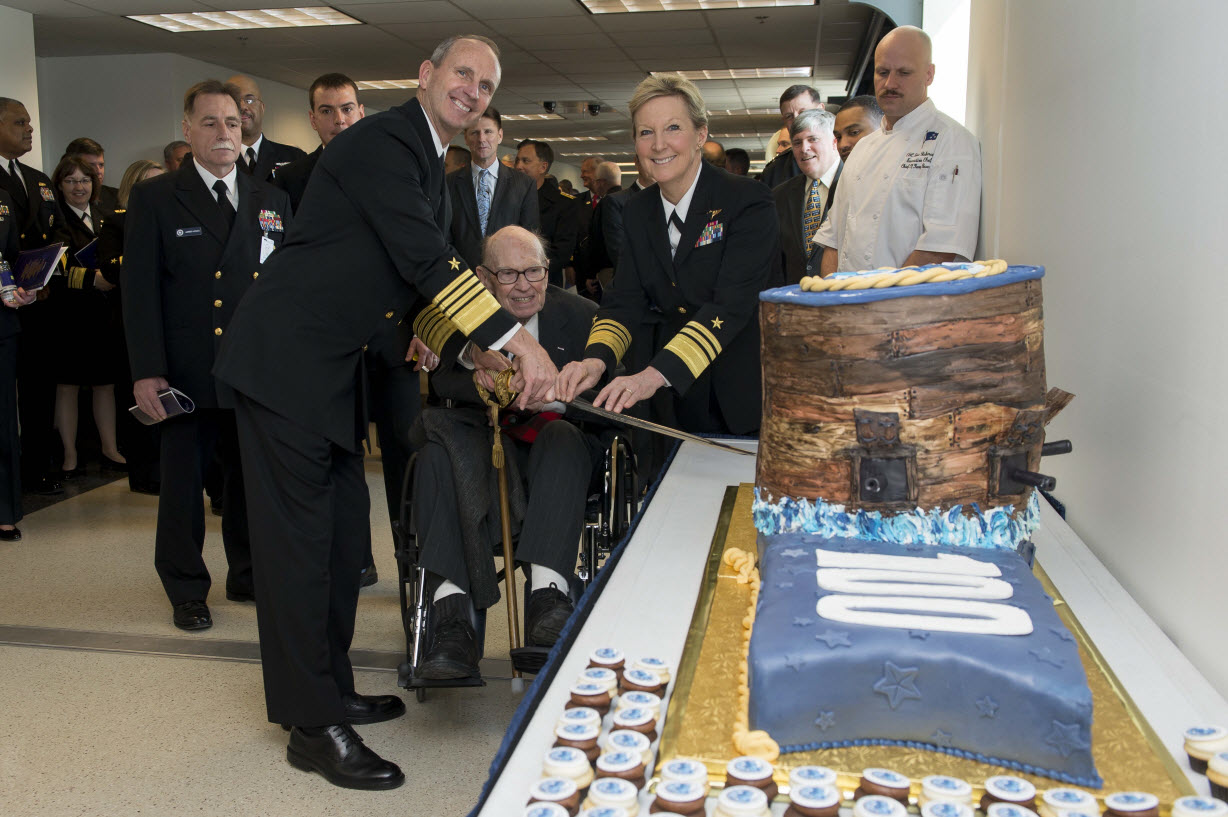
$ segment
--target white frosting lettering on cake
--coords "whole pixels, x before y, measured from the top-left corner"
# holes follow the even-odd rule
[[[1034,630],[1030,615],[1023,609],[999,602],[1013,597],[1011,584],[995,577],[1002,575],[998,566],[955,554],[940,554],[935,558],[866,553],[845,553],[816,549],[818,586],[830,592],[818,600],[815,610],[822,619],[870,626],[989,635],[1028,635]]]

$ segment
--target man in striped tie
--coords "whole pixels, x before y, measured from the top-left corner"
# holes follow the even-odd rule
[[[814,238],[833,199],[842,166],[833,131],[835,116],[823,110],[815,109],[798,113],[790,127],[792,153],[802,173],[777,186],[773,191],[779,218],[782,260],[786,285],[798,283],[803,276],[818,274],[822,251],[814,242]]]

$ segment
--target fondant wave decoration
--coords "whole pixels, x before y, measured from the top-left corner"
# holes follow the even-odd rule
[[[1022,513],[1017,515],[1014,504],[982,510],[977,503],[957,505],[946,511],[936,508],[887,513],[866,510],[846,511],[844,505],[829,503],[820,498],[813,501],[786,497],[774,503],[760,498],[760,489],[756,487],[752,513],[757,530],[766,535],[797,532],[815,534],[825,537],[883,541],[899,544],[945,545],[959,547],[1013,549],[1030,536],[1039,524],[1039,497],[1034,490]]]

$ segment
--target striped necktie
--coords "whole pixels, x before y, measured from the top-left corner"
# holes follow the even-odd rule
[[[481,235],[486,236],[490,205],[490,192],[488,188],[488,181],[490,174],[489,168],[483,168],[479,174],[477,184],[477,204]]]
[[[820,198],[820,190],[821,182],[817,180],[811,180],[802,220],[802,226],[804,235],[807,256],[813,254],[815,245],[813,239],[820,226],[822,213],[822,202]]]

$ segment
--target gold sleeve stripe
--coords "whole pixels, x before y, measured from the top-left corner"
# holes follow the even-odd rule
[[[709,337],[705,337],[702,333],[695,331],[692,325],[687,324],[678,334],[684,335],[694,341],[697,345],[711,361],[720,352],[721,348],[719,344],[712,341]]]
[[[446,342],[455,332],[459,331],[458,327],[451,321],[435,306],[431,304],[422,311],[414,321],[414,332],[436,355],[441,355]]]
[[[707,367],[711,361],[707,354],[689,336],[679,333],[665,345],[665,349],[678,357],[686,366],[694,378],[698,378]]]
[[[466,269],[436,295],[433,301],[446,311],[448,302],[457,295],[463,295],[475,287],[481,287],[480,283],[472,272]]]
[[[586,345],[602,344],[607,345],[614,353],[616,360],[621,360],[631,343],[630,332],[623,326],[612,319],[602,319],[594,322]]]
[[[714,349],[713,357],[722,351],[722,346],[716,337],[706,326],[699,322],[690,320],[684,328],[696,332],[707,340]]]
[[[469,270],[465,270],[441,291],[433,300],[437,307],[468,336],[499,310],[499,303],[485,288]]]
[[[473,300],[456,314],[450,316],[453,322],[468,336],[478,329],[484,322],[499,311],[500,307],[498,301],[484,287],[479,296]]]
[[[611,319],[594,320],[592,331],[602,329],[610,331],[622,339],[623,343],[629,347],[631,340],[631,336],[628,329],[618,322]]]
[[[84,284],[85,277],[87,270],[82,267],[78,267],[74,266],[69,268],[69,279],[68,284],[71,289],[82,289]]]

